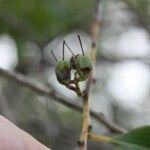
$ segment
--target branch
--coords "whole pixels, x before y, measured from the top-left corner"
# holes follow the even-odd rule
[[[95,79],[96,57],[96,46],[97,36],[99,32],[101,19],[100,6],[99,7],[101,0],[96,0],[95,4],[95,8],[93,21],[90,29],[91,31],[92,44],[91,51],[91,58],[93,66],[93,70],[91,74],[90,74],[85,88],[84,95],[82,100],[83,104],[83,111],[81,131],[80,138],[78,143],[80,147],[80,150],[87,150],[87,148],[88,132],[89,132],[88,129],[90,126],[90,115],[89,96],[90,88],[92,84]]]
[[[112,57],[106,56],[102,54],[101,54],[100,58],[100,62],[107,62],[114,63],[118,63],[126,61],[138,61],[143,63],[149,66],[150,64],[150,57],[149,56],[145,57],[127,57],[129,56],[122,57],[124,56],[120,57]]]
[[[11,72],[0,68],[0,74],[5,77],[18,83],[24,87],[30,88],[32,90],[40,94],[46,95],[50,97],[53,100],[65,106],[75,110],[79,112],[83,111],[82,110],[80,106],[73,100],[68,99],[68,98],[61,94],[60,94],[54,90],[51,90],[50,88],[43,84],[39,82],[33,81],[33,80],[28,78],[21,74],[15,72]],[[90,111],[90,113],[93,117],[94,118],[99,122],[105,125],[110,131],[118,133],[122,133],[126,132],[126,130],[122,128],[115,124],[108,121],[104,118],[95,112],[94,111]]]
[[[87,150],[87,143],[88,133],[88,129],[90,125],[90,116],[89,103],[88,99],[86,97],[84,98],[83,99],[83,113],[82,120],[83,118],[82,122],[81,131],[80,138],[78,142],[80,149],[81,150]]]

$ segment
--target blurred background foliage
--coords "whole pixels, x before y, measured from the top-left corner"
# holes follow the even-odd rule
[[[92,11],[94,7],[94,2],[91,0],[86,0],[88,1],[81,0],[80,3],[74,0],[71,1],[67,0],[61,0],[63,1],[55,0],[50,0],[52,1],[46,0],[34,0],[30,1],[30,0],[25,1],[17,0],[8,0],[10,1],[1,0],[0,7],[1,12],[0,10],[1,25],[0,32],[3,33],[3,32],[8,33],[12,36],[18,41],[23,40],[36,42],[38,44],[42,46],[46,43],[53,39],[55,37],[61,34],[63,34],[73,30],[73,29],[80,28],[86,30],[87,30],[92,17]]]
[[[101,6],[103,11],[102,18],[102,25],[97,44],[98,56],[97,60],[96,77],[97,81],[92,90],[91,97],[91,108],[99,113],[103,113],[106,118],[126,128],[130,128],[150,123],[150,112],[149,108],[150,104],[150,68],[150,0],[102,0]],[[81,0],[79,1],[73,0],[0,0],[0,67],[9,70],[14,70],[32,78],[37,81],[43,82],[49,86],[54,88],[69,97],[76,98],[76,95],[57,83],[54,73],[54,61],[50,55],[50,50],[54,49],[56,56],[61,57],[62,40],[65,39],[70,43],[72,49],[79,49],[78,43],[76,39],[76,33],[80,34],[82,38],[85,50],[90,48],[90,41],[89,30],[92,20],[95,1],[91,0]],[[77,150],[77,140],[79,136],[80,129],[81,115],[73,110],[56,103],[45,96],[35,93],[29,89],[22,87],[14,81],[10,81],[6,77],[0,76],[0,113],[35,137],[41,142],[55,150]],[[99,124],[93,119],[94,132],[106,134],[112,134],[104,126]],[[110,145],[89,142],[89,149],[113,149]],[[66,57],[71,57],[67,52]]]

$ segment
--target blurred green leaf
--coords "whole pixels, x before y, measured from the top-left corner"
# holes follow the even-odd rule
[[[112,139],[112,143],[117,145],[119,150],[149,150],[150,148],[150,126],[146,126],[138,128],[132,130],[125,134],[119,136]]]
[[[41,44],[41,43],[45,43],[56,36],[70,31],[71,30],[82,28],[86,30],[90,23],[93,9],[94,1],[90,0],[81,0],[80,2],[73,0],[65,0],[61,1],[57,0],[28,0],[24,1],[20,0],[1,0],[0,5],[0,33],[7,33],[14,37],[15,39],[20,40],[20,39],[24,40],[28,40],[34,41]]]

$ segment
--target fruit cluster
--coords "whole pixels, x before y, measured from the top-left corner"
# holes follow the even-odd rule
[[[80,36],[78,34],[77,38],[78,37],[82,52],[82,54],[79,54],[75,55],[71,49],[64,40],[63,43],[63,56],[62,60],[57,60],[52,50],[51,52],[55,59],[57,63],[56,62],[55,71],[56,77],[59,83],[64,85],[68,87],[72,87],[69,85],[73,84],[77,85],[77,83],[84,81],[88,78],[92,70],[92,65],[91,60],[89,56],[85,54],[83,48]],[[64,47],[66,46],[72,54],[72,58],[71,56],[70,61],[64,59]],[[74,77],[73,81],[72,79],[71,81],[71,71],[72,69],[75,70]]]

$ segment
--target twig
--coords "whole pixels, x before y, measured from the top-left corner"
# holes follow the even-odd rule
[[[91,83],[92,82],[87,82],[87,85],[85,91],[83,93],[82,104],[83,106],[82,111],[83,109],[82,122],[80,137],[78,142],[80,149],[81,150],[87,150],[87,145],[88,133],[88,129],[90,126],[90,115],[89,100],[89,91]],[[89,78],[91,78],[91,73],[90,76]],[[91,79],[87,80],[90,81],[91,81]]]
[[[81,129],[81,133],[80,138],[78,142],[80,149],[81,150],[86,150],[87,149],[87,145],[88,131],[89,126],[90,122],[89,118],[90,114],[89,106],[89,102],[87,98],[84,98],[83,101],[83,109],[82,107],[83,111],[83,117]]]
[[[88,135],[88,139],[91,140],[99,142],[106,142],[111,143],[112,142],[112,138],[110,137],[109,137],[102,135],[98,135],[93,133],[89,133]]]
[[[78,97],[82,96],[82,93],[79,85],[79,81],[77,76],[77,72],[75,72],[74,75],[74,79],[75,83],[74,83],[76,88],[76,92],[78,96]]]
[[[96,47],[97,35],[99,32],[99,28],[101,20],[99,7],[100,1],[101,0],[96,0],[95,6],[94,19],[94,20],[91,27],[91,35],[92,41],[91,56],[93,67],[93,71],[90,75],[88,79],[84,93],[83,100],[82,99],[83,105],[83,109],[82,124],[80,137],[79,142],[80,150],[87,150],[87,145],[88,133],[88,129],[90,125],[90,116],[89,99],[89,93],[91,85],[95,79],[96,57]]]
[[[100,62],[116,63],[119,63],[127,61],[138,61],[143,63],[149,66],[150,64],[150,57],[149,56],[145,57],[110,57],[104,56],[103,53],[100,57]]]
[[[76,101],[72,100],[68,99],[68,98],[52,89],[51,89],[43,84],[39,82],[33,81],[33,80],[28,78],[21,74],[14,72],[5,70],[1,68],[0,69],[0,74],[5,77],[14,81],[18,83],[24,87],[30,88],[32,90],[40,94],[46,95],[53,99],[55,101],[61,104],[77,111],[80,112],[82,111],[81,107],[74,102]],[[104,118],[95,112],[94,111],[90,111],[91,115],[99,122],[104,124],[109,130],[118,133],[123,133],[127,131],[123,128],[122,128],[115,124],[108,121]]]

